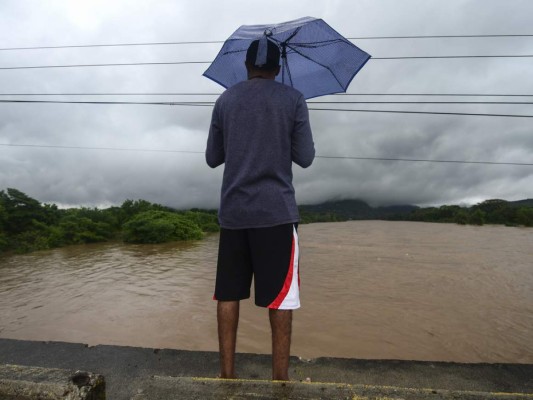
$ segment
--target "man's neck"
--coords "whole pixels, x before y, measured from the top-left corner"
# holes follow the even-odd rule
[[[248,78],[249,80],[254,79],[260,79],[275,80],[276,76],[275,72],[268,71],[254,70],[250,70],[248,74]]]

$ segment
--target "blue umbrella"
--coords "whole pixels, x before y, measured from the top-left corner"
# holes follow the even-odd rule
[[[281,72],[275,79],[301,91],[306,99],[334,93],[346,92],[347,88],[354,77],[370,58],[368,54],[343,37],[321,19],[306,17],[295,20],[273,25],[245,25],[236,30],[224,43],[218,55],[203,75],[226,88],[247,79],[247,72],[244,63],[246,52],[251,42],[258,39],[269,40],[277,44],[281,52]],[[258,53],[262,53],[261,44]]]

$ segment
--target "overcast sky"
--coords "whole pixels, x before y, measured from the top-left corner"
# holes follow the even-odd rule
[[[156,150],[204,151],[212,107],[191,107],[134,105],[9,104],[0,104],[0,189],[14,187],[43,202],[69,206],[105,206],[121,204],[125,199],[142,199],[180,208],[218,206],[222,168],[209,169],[202,154],[193,153],[13,147],[6,144]],[[277,23],[306,16],[321,18],[346,37],[434,35],[532,34],[533,1],[527,0],[411,0],[211,1],[64,0],[60,1],[1,0],[0,5],[0,48],[94,44],[223,40],[241,25]],[[518,118],[310,111],[317,155],[336,156],[533,163],[533,118]],[[356,160],[317,159],[308,170],[294,166],[294,183],[299,204],[310,204],[332,199],[362,199],[374,205],[407,204],[471,204],[490,198],[515,200],[533,197],[533,167]],[[533,94],[533,58],[484,58],[474,59],[370,60],[349,86],[348,93],[438,93]],[[219,93],[224,89],[202,76],[207,64],[184,65],[0,70],[0,93],[143,93],[168,92]],[[0,67],[20,66],[213,60],[222,44],[177,45],[0,51]],[[375,57],[450,55],[533,54],[533,37],[511,38],[356,40],[355,44]],[[533,115],[533,105],[441,105],[353,104],[347,108]],[[30,99],[144,101],[216,100],[216,96],[207,97],[161,96],[57,96]],[[424,100],[428,97],[327,97],[315,100]],[[533,101],[533,97],[507,98],[437,98],[432,100]],[[0,99],[25,99],[30,97],[0,96]]]

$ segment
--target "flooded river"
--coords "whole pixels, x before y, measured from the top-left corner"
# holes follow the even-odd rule
[[[302,308],[294,313],[292,354],[305,358],[327,356],[375,359],[405,359],[468,362],[502,362],[533,363],[533,229],[492,226],[480,227],[408,222],[360,221],[354,222],[300,225]],[[216,329],[216,304],[212,299],[216,262],[218,235],[210,235],[203,241],[160,245],[128,245],[117,243],[77,246],[29,254],[0,257],[0,338],[44,340],[198,350],[217,350]],[[249,300],[242,303],[237,352],[270,353],[269,327],[266,310],[258,308]]]

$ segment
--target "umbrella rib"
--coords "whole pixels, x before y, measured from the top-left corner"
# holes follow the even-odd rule
[[[283,60],[284,64],[286,68],[288,77],[292,88],[293,87],[294,87],[293,81],[292,80],[292,76],[290,70],[289,64],[287,59],[286,56]]]
[[[310,48],[314,48],[326,46],[331,44],[335,44],[340,42],[352,45],[354,44],[341,39],[330,39],[332,40],[323,41],[311,42],[307,43],[303,42],[301,43],[293,42],[290,44],[300,47]]]
[[[276,38],[272,36],[268,39],[278,44],[278,46],[283,47],[281,48],[288,46],[289,42],[293,37],[297,35],[301,28],[302,27],[298,27],[286,40],[282,41],[277,38]]]
[[[294,48],[288,44],[287,45],[288,47],[296,53],[310,61],[328,70],[338,83],[340,87],[344,90],[344,88],[342,84],[336,76],[331,69],[331,68],[312,59],[308,56],[302,53]],[[288,61],[287,64],[288,66]]]
[[[284,83],[285,79],[285,69],[287,70],[287,74],[292,88],[293,86],[292,76],[290,70],[290,69],[286,55],[286,48],[289,47],[288,43],[291,39],[297,35],[301,28],[301,27],[296,28],[292,33],[285,41],[281,42],[281,41],[274,38],[270,38],[277,42],[278,46],[282,46],[282,63],[283,67],[282,74],[282,83]]]
[[[297,27],[292,33],[283,43],[287,45],[288,45],[290,40],[298,34],[301,29],[301,27]]]
[[[226,55],[238,53],[244,52],[247,50],[245,49],[241,49],[239,50],[235,50],[227,51],[223,53],[222,54],[222,55]]]

